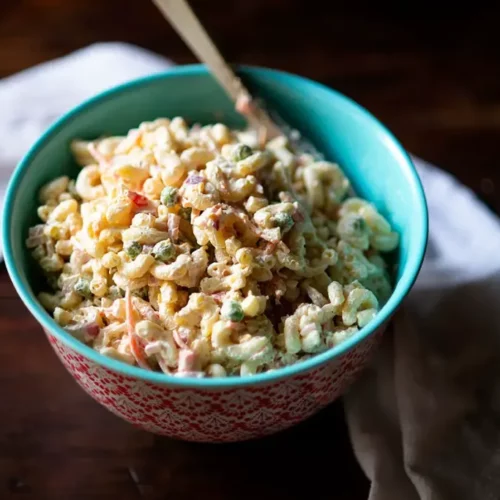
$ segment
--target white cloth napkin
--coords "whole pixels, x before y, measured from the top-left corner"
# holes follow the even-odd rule
[[[9,178],[16,164],[48,126],[67,111],[84,100],[106,89],[135,78],[149,74],[160,72],[172,65],[171,61],[143,49],[123,43],[98,43],[79,50],[67,56],[35,66],[0,81],[0,165],[0,213],[3,206],[3,199]],[[0,262],[2,258],[2,250],[0,245]]]
[[[471,192],[445,172],[414,158],[423,181],[430,210],[430,240],[424,266],[402,314],[395,320],[373,364],[345,397],[346,414],[354,449],[362,467],[372,482],[370,500],[461,500],[484,500],[500,498],[500,328],[500,312],[496,304],[500,293],[500,222]],[[58,60],[46,63],[0,81],[0,206],[7,181],[16,163],[50,122],[84,99],[106,88],[142,75],[163,71],[171,62],[147,51],[121,43],[95,44]]]

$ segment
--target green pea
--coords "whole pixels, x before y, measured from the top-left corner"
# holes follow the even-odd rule
[[[175,255],[175,248],[170,239],[166,239],[157,243],[153,248],[152,252],[155,258],[160,261],[165,262],[172,260]]]
[[[135,241],[134,241],[127,243],[124,248],[125,251],[130,258],[135,259],[142,251],[142,246],[139,242]]]
[[[163,189],[161,193],[160,198],[162,204],[168,207],[174,206],[177,202],[178,194],[177,189],[169,186],[168,186]]]
[[[252,150],[248,145],[242,144],[238,144],[234,149],[232,153],[232,159],[235,161],[239,161],[244,159],[252,155]]]
[[[365,233],[368,227],[366,222],[364,218],[360,217],[355,217],[357,218],[353,219],[351,223],[353,232],[358,233]]]
[[[290,215],[284,212],[278,212],[273,218],[275,225],[281,229],[283,233],[288,231],[293,227],[294,223],[293,217]]]
[[[89,280],[80,277],[77,281],[74,286],[74,291],[86,298],[90,298],[91,297],[90,284]]]
[[[233,300],[225,301],[221,309],[221,314],[223,318],[231,321],[238,322],[242,321],[244,318],[244,313],[240,304]]]

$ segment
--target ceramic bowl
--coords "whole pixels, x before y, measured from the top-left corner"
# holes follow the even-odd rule
[[[244,67],[240,70],[251,90],[268,101],[287,122],[296,127],[324,152],[327,159],[338,161],[352,182],[358,194],[374,203],[401,235],[401,243],[396,256],[397,266],[394,293],[371,323],[341,345],[298,364],[255,376],[214,379],[179,378],[140,369],[103,356],[75,339],[55,323],[35,298],[43,282],[24,244],[29,226],[37,223],[36,209],[38,188],[53,178],[64,174],[75,176],[78,168],[71,159],[69,144],[73,138],[93,138],[105,134],[122,134],[146,120],[181,115],[191,122],[207,123],[221,121],[233,126],[243,125],[231,104],[204,66],[178,66],[167,72],[139,79],[111,89],[83,103],[66,114],[47,130],[18,165],[8,188],[3,219],[3,247],[8,271],[20,297],[43,328],[58,357],[82,388],[106,408],[131,423],[148,431],[186,440],[216,442],[244,440],[267,435],[291,426],[307,418],[340,396],[366,364],[380,339],[386,325],[414,283],[423,259],[427,236],[427,213],[425,199],[420,181],[408,155],[387,129],[359,105],[334,90],[299,76],[262,68]]]

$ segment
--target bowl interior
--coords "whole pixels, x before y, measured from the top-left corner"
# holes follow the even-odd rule
[[[373,331],[392,313],[411,287],[421,265],[427,237],[427,216],[424,196],[418,177],[408,157],[389,132],[365,110],[340,94],[307,79],[269,69],[243,68],[242,73],[251,90],[268,101],[288,123],[297,128],[325,153],[327,159],[338,161],[359,194],[374,203],[401,235],[401,243],[396,258],[397,264],[394,293],[375,320],[355,336],[343,344],[306,362],[277,371],[284,373],[306,369],[351,347]],[[45,183],[59,175],[75,176],[78,170],[70,155],[69,144],[73,138],[94,138],[101,135],[122,134],[142,121],[179,115],[191,122],[207,123],[220,121],[232,126],[243,126],[241,119],[234,111],[233,106],[218,85],[201,65],[176,68],[166,73],[141,79],[101,94],[68,113],[47,131],[19,165],[9,187],[4,218],[3,244],[8,268],[17,290],[37,319],[67,341],[69,337],[51,321],[35,299],[41,280],[24,243],[29,227],[38,222],[36,214],[38,189]],[[256,383],[256,377],[266,377],[265,373],[250,379]],[[198,385],[200,381],[191,381],[192,385]],[[82,345],[77,350],[88,350]]]

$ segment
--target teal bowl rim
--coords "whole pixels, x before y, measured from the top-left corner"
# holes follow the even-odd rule
[[[17,166],[7,188],[3,213],[2,236],[6,266],[15,288],[25,305],[41,325],[60,341],[83,356],[100,365],[115,372],[152,383],[188,388],[208,389],[212,388],[224,389],[270,383],[309,371],[335,359],[353,348],[372,334],[390,318],[410,290],[416,279],[422,264],[427,243],[428,229],[428,212],[424,191],[418,174],[409,156],[391,132],[368,111],[350,98],[324,85],[307,78],[287,72],[263,67],[242,65],[238,67],[242,74],[253,74],[266,77],[272,77],[276,81],[286,83],[292,81],[308,84],[311,88],[329,92],[336,98],[370,120],[381,136],[386,138],[404,173],[407,180],[415,194],[420,215],[416,223],[420,225],[418,237],[412,246],[417,248],[411,255],[411,259],[405,266],[397,288],[372,322],[341,344],[299,363],[252,376],[238,376],[223,378],[181,378],[159,372],[149,371],[106,357],[74,338],[54,321],[27,289],[15,265],[11,243],[11,229],[10,224],[13,201],[20,184],[31,163],[45,143],[71,120],[75,118],[83,111],[119,94],[157,80],[194,75],[206,74],[209,72],[203,64],[176,66],[166,71],[135,79],[102,92],[78,105],[66,113],[52,124],[33,145]]]

